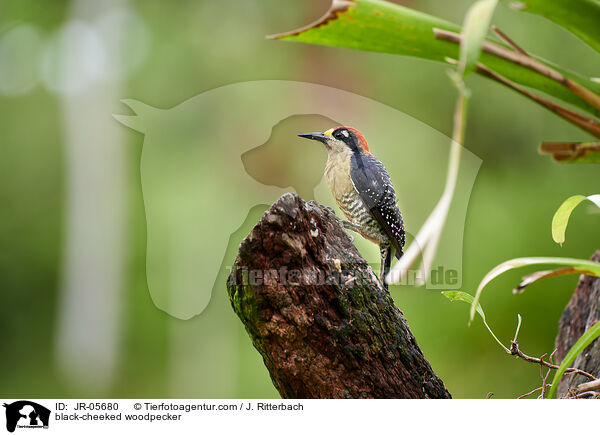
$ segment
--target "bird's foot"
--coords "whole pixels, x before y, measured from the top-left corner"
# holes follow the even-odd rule
[[[346,230],[347,231],[345,231],[348,237],[349,237],[352,243],[354,241],[354,237],[350,232]]]
[[[322,205],[322,209],[323,208],[328,212],[333,215],[339,220],[339,216],[338,218],[337,216],[334,209],[332,207],[324,205]]]
[[[354,240],[354,236],[348,231],[359,232],[360,227],[357,225],[349,221],[340,219],[342,226],[346,231],[352,242]]]
[[[345,220],[337,216],[335,211],[332,207],[324,205],[321,206],[328,212],[334,216],[344,229],[351,241],[354,241],[354,236],[347,230],[355,231],[353,232],[358,232],[359,227],[353,223],[347,220]]]

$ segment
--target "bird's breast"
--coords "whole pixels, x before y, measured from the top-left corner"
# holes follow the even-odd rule
[[[350,156],[346,153],[330,153],[327,162],[325,169],[325,176],[329,187],[335,200],[341,208],[341,203],[345,197],[352,193],[356,193],[352,184],[350,176]]]

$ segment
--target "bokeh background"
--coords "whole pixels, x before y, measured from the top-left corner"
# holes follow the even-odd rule
[[[440,64],[401,57],[267,40],[263,36],[298,27],[320,16],[328,6],[329,0],[288,0],[114,1],[75,0],[69,1],[1,0],[0,7],[0,392],[3,397],[160,397],[239,398],[278,397],[259,356],[227,303],[225,288],[226,271],[221,272],[206,311],[190,320],[178,320],[155,308],[146,283],[146,220],[140,180],[140,156],[144,137],[117,123],[110,114],[127,112],[119,99],[135,98],[157,107],[170,108],[206,90],[241,81],[273,79],[311,82],[348,90],[392,106],[450,135],[455,92]],[[528,255],[588,257],[599,247],[598,217],[584,207],[574,212],[563,248],[551,242],[550,223],[554,211],[568,195],[598,193],[600,176],[596,165],[560,165],[536,153],[539,142],[585,140],[589,137],[513,92],[476,76],[468,82],[473,91],[465,146],[483,161],[469,204],[463,252],[463,289],[472,293],[487,270],[509,258]],[[505,355],[478,321],[467,328],[468,306],[448,302],[436,292],[407,287],[391,287],[391,293],[408,320],[427,358],[456,398],[515,397],[540,385],[539,368]],[[558,319],[576,284],[577,277],[563,277],[539,283],[518,297],[510,293],[520,277],[518,271],[492,282],[482,301],[489,323],[506,343],[514,333],[517,312],[524,317],[520,338],[522,349],[532,356],[552,351]],[[572,35],[540,17],[513,12],[501,3],[492,21],[532,53],[591,76],[600,76],[600,57]],[[260,182],[282,187],[295,185],[302,196],[310,197],[310,189],[302,190],[302,180],[312,183],[319,178],[324,156],[319,148],[290,149],[285,153],[269,142],[259,155],[245,155],[244,163]],[[396,2],[460,23],[471,1],[415,0]],[[231,236],[228,252],[232,253],[265,208],[258,205],[250,212],[244,225]],[[231,231],[215,221],[213,231]],[[298,129],[297,120],[289,120],[289,128]],[[400,146],[394,158],[403,159]],[[227,174],[227,166],[214,171]],[[399,144],[404,132],[396,131]],[[228,201],[225,196],[210,201]]]

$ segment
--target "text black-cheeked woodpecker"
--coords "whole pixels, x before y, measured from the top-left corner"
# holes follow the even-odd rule
[[[328,155],[325,171],[326,180],[337,204],[348,220],[342,222],[345,228],[355,231],[379,246],[381,255],[380,279],[386,289],[385,278],[390,269],[393,249],[397,258],[402,257],[405,240],[405,232],[402,216],[397,204],[396,195],[389,176],[383,164],[371,154],[366,140],[362,134],[354,128],[341,126],[330,129],[323,133],[314,133],[300,134],[299,137],[320,141],[325,145]]]

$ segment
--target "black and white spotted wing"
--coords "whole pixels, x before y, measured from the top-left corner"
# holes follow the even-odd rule
[[[373,217],[379,224],[390,239],[395,250],[397,259],[402,256],[405,239],[405,231],[402,217],[397,205],[395,192],[392,183],[384,166],[373,154],[360,154],[356,153],[351,158],[350,176],[355,189]]]

